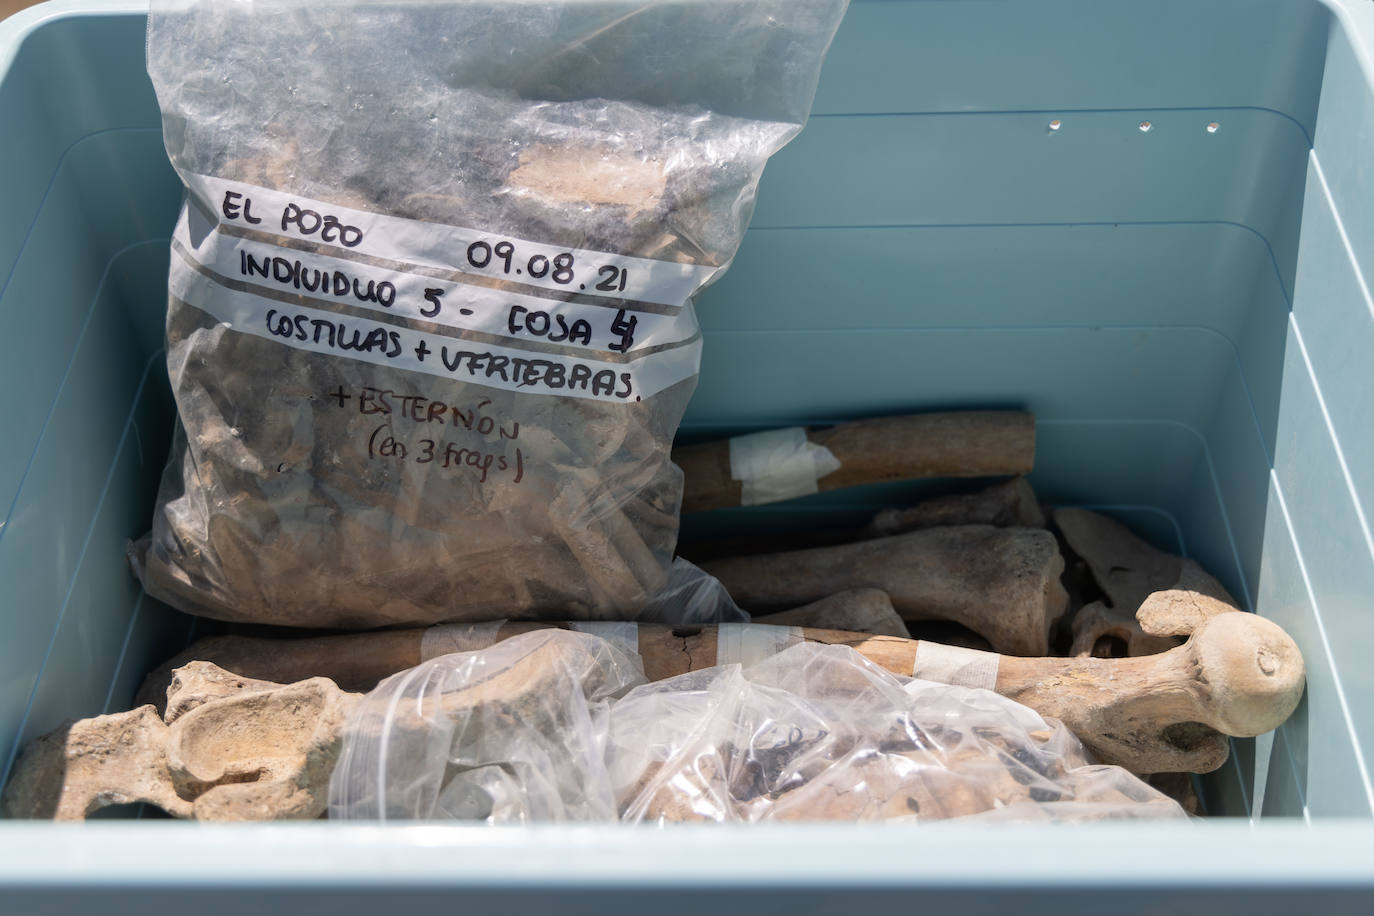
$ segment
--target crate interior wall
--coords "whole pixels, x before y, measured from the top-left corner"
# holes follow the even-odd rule
[[[752,227],[730,273],[697,303],[706,338],[701,379],[682,433],[692,437],[923,409],[1024,406],[1039,417],[1036,487],[1045,502],[1102,508],[1133,524],[1160,546],[1197,557],[1248,607],[1283,624],[1305,651],[1309,691],[1296,715],[1272,737],[1235,742],[1232,763],[1204,781],[1211,812],[1238,817],[1370,817],[1374,800],[1365,756],[1374,750],[1374,547],[1368,521],[1374,490],[1369,360],[1374,331],[1367,278],[1374,267],[1374,113],[1371,3],[1309,0],[1163,0],[1148,4],[1099,0],[854,0],[828,59],[809,126],[766,170]],[[30,10],[0,28],[0,201],[0,374],[7,389],[0,440],[0,768],[8,768],[19,745],[68,718],[124,708],[144,670],[184,644],[193,623],[144,596],[125,568],[124,544],[146,528],[174,417],[161,347],[168,237],[182,193],[162,147],[157,107],[143,68],[143,18],[136,8],[62,5]],[[924,489],[908,484],[820,496],[790,504],[687,520],[687,535],[853,518]]]

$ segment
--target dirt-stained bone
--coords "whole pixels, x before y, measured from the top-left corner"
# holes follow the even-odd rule
[[[1030,413],[1007,411],[974,411],[907,415],[858,421],[822,429],[806,429],[806,439],[813,444],[828,449],[839,462],[840,468],[818,479],[819,491],[879,482],[921,478],[999,476],[1030,473],[1034,465],[1035,421]],[[742,504],[742,482],[731,478],[731,447],[728,439],[674,448],[672,458],[685,475],[682,509],[686,513]]]
[[[169,689],[168,722],[159,719],[154,706],[72,722],[32,742],[20,758],[4,794],[5,809],[12,817],[81,820],[108,805],[147,802],[175,816],[209,820],[314,819],[326,809],[328,782],[340,749],[341,729],[359,696],[341,691],[324,677],[287,685],[253,681],[202,663],[174,671]]]
[[[1210,772],[1225,763],[1229,745],[1225,736],[1254,736],[1274,729],[1290,716],[1300,700],[1305,682],[1302,656],[1290,637],[1277,624],[1255,615],[1227,610],[1221,602],[1202,596],[1164,592],[1150,597],[1140,615],[1146,628],[1155,635],[1190,635],[1186,644],[1154,656],[1118,659],[998,657],[995,690],[1045,715],[1062,720],[1103,762],[1117,764],[1138,773],[1177,772]],[[836,636],[888,670],[911,670],[919,645],[877,637],[859,638]],[[812,630],[807,638],[832,641]]]
[[[518,165],[507,178],[507,193],[512,197],[530,197],[540,201],[542,206],[619,206],[626,207],[631,220],[657,211],[667,190],[668,173],[659,159],[628,155],[605,146],[574,146],[538,144],[522,153]]]
[[[165,750],[168,729],[151,706],[144,705],[130,711],[70,722],[32,741],[19,757],[3,795],[4,810],[9,817],[25,819],[39,818],[66,821],[82,820],[100,809],[114,805],[149,803],[179,817],[191,816],[191,801],[181,798],[174,789]]]
[[[1212,597],[1236,609],[1236,602],[1217,581],[1192,560],[1159,551],[1110,518],[1088,510],[1067,508],[1055,510],[1053,519],[1071,550],[1084,559],[1106,600],[1087,604],[1074,616],[1071,655],[1088,656],[1100,651],[1099,643],[1108,637],[1123,641],[1126,655],[1132,657],[1161,653],[1179,644],[1179,639],[1148,633],[1137,621],[1136,612],[1152,593],[1168,589],[1185,590]]]
[[[165,722],[170,725],[183,715],[215,699],[248,693],[279,689],[283,684],[240,676],[208,662],[192,661],[171,671],[171,679],[165,690],[166,698],[165,710],[162,714]]]
[[[679,553],[697,563],[712,559],[807,549],[874,539],[931,527],[984,524],[1000,527],[1046,527],[1045,516],[1026,477],[1016,477],[972,492],[933,496],[904,508],[885,508],[876,513],[866,525],[855,527],[821,527],[799,526],[779,531],[679,542]]]
[[[337,757],[342,726],[357,698],[322,677],[278,687],[199,665],[172,673],[170,726],[158,719],[152,706],[68,724],[28,746],[3,797],[10,816],[79,820],[110,804],[150,802],[177,816],[221,820],[318,817],[324,810],[329,777]],[[1155,656],[1125,659],[996,657],[994,690],[1065,724],[1102,760],[1141,773],[1208,772],[1226,761],[1227,736],[1255,736],[1279,726],[1296,708],[1304,685],[1302,658],[1292,641],[1275,623],[1233,610],[1205,595],[1165,592],[1151,596],[1139,613],[1143,629],[1156,635],[1191,635],[1184,645]],[[717,662],[718,628],[704,627],[695,632],[647,624],[638,628],[638,646],[647,678],[657,680],[712,666]],[[794,638],[854,648],[873,662],[899,674],[910,674],[923,644],[913,640],[829,630],[795,628]],[[509,705],[516,714],[522,699],[542,684],[538,657],[444,702]],[[515,622],[491,634],[491,642],[547,625]],[[419,656],[423,630],[386,636],[411,640]],[[841,803],[838,797],[817,802],[826,811]],[[342,638],[362,641],[376,633]]]
[[[185,667],[195,671],[197,662],[206,662],[238,677],[280,685],[317,677],[328,677],[345,691],[366,692],[388,675],[420,663],[420,641],[424,628],[317,637],[280,639],[231,635],[209,637],[199,640],[155,669],[146,676],[135,697],[135,703],[165,708],[169,698],[168,687],[173,671]]]
[[[303,638],[269,638],[228,635],[202,638],[146,675],[134,702],[168,709],[169,682],[175,669],[181,669],[180,678],[196,678],[197,688],[189,695],[203,702],[212,689],[204,678],[230,677],[235,681],[275,686],[317,676],[330,678],[344,690],[365,693],[389,675],[419,663],[423,628]],[[760,623],[805,626],[905,637],[910,635],[885,593],[875,589],[856,589],[832,595],[802,607],[760,619]],[[225,687],[223,693],[235,692],[243,687]]]
[[[1045,715],[1061,719],[1103,760],[1137,772],[1207,772],[1221,766],[1229,752],[1225,735],[1252,736],[1274,729],[1293,712],[1305,685],[1303,663],[1296,645],[1276,624],[1254,615],[1237,612],[1206,596],[1170,591],[1151,596],[1140,614],[1146,628],[1156,635],[1192,635],[1186,644],[1156,656],[1120,659],[990,656],[996,663],[995,690]],[[639,650],[648,680],[659,680],[717,664],[717,627],[683,628],[643,625],[637,628]],[[912,674],[921,641],[832,630],[801,628],[801,639],[849,646],[895,674]],[[420,662],[423,629],[325,639],[351,640],[357,652],[373,637],[401,671]],[[312,661],[308,650],[321,645],[320,640],[299,640],[294,663],[300,670],[325,671],[344,655],[328,646]],[[552,624],[507,623],[488,637],[491,643]]]
[[[1225,736],[1249,737],[1273,730],[1290,716],[1301,698],[1305,682],[1302,656],[1290,637],[1273,622],[1252,614],[1230,611],[1203,618],[1184,645],[1155,656],[1122,659],[997,657],[995,691],[1065,723],[1102,762],[1120,765],[1137,773],[1213,771],[1226,761],[1229,745]],[[805,629],[807,640],[848,645],[894,673],[911,674],[920,644],[916,641]],[[1181,631],[1191,620],[1171,616],[1169,604],[1179,605],[1169,593],[1162,593],[1143,615],[1159,633]],[[641,647],[650,679],[657,677],[641,634]],[[688,641],[687,652],[695,659],[707,652]]]
[[[1045,530],[972,525],[932,528],[858,543],[784,553],[717,560],[700,565],[719,579],[739,605],[752,612],[797,605],[848,589],[870,587],[885,591],[904,620],[938,619],[955,621],[985,637],[998,652],[1030,656],[1048,655],[1050,631],[1067,606],[1067,595],[1058,579],[1064,567],[1054,536]]]
[[[871,587],[844,591],[796,609],[753,618],[757,624],[811,627],[910,638],[910,633],[885,592]]]
[[[240,676],[199,660],[173,670],[167,692],[168,726],[148,704],[131,713],[83,720],[36,741],[22,759],[4,799],[12,816],[78,820],[102,806],[132,801],[148,801],[176,816],[215,821],[314,819],[327,809],[329,782],[340,752],[344,727],[362,696],[342,691],[330,680],[319,676],[284,685]],[[447,711],[480,706],[484,727],[500,729],[502,724],[555,731],[561,724],[548,720],[548,704],[540,701],[555,687],[566,690],[559,645],[545,643],[496,676],[442,697]],[[412,709],[396,710],[396,729],[427,729],[427,720]],[[62,752],[77,765],[63,779]],[[516,632],[530,632],[535,626],[515,625]],[[317,647],[330,641],[300,640]],[[84,738],[78,742],[67,739],[68,733]]]
[[[1200,628],[1205,621],[1223,614],[1232,613],[1238,611],[1229,601],[1196,591],[1180,587],[1155,592],[1148,596],[1137,611],[1135,616],[1143,632],[1156,637],[1184,637]]]
[[[1305,678],[1301,656],[1290,638],[1274,623],[1255,615],[1233,612],[1205,620],[1184,645],[1158,655],[1123,659],[1070,658],[1057,667],[1025,664],[1025,659],[1003,658],[996,690],[1043,713],[1063,720],[1104,762],[1119,763],[1136,772],[1209,772],[1225,763],[1229,748],[1225,736],[1253,736],[1274,729],[1291,715],[1301,697]]]
[[[327,809],[329,780],[341,746],[341,730],[359,696],[341,692],[333,682],[321,677],[269,690],[249,690],[207,702],[179,718],[167,731],[167,758],[174,785],[182,796],[193,798],[192,817],[218,821],[293,819],[315,819]]]
[[[885,509],[876,514],[864,532],[867,537],[883,537],[931,527],[972,524],[986,524],[1001,527],[1020,527],[1039,528],[1045,526],[1045,518],[1033,490],[1025,477],[1019,476],[972,493],[944,495],[925,500],[907,509]]]

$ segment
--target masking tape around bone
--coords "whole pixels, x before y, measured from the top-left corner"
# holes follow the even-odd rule
[[[731,479],[742,482],[741,506],[757,505],[789,499],[818,492],[818,480],[839,469],[842,463],[826,448],[808,441],[805,429],[799,426],[732,437],[729,441]]]
[[[723,623],[718,626],[716,665],[738,664],[746,668],[804,640],[801,628],[748,623]]]
[[[639,657],[637,622],[589,621],[573,622],[569,629],[599,637],[611,643],[633,658]]]
[[[945,645],[919,640],[912,675],[916,678],[950,685],[995,690],[1000,657],[994,653]]]
[[[488,648],[497,642],[498,632],[505,622],[504,620],[467,624],[450,624],[433,626],[426,629],[421,639],[421,663],[445,655]]]

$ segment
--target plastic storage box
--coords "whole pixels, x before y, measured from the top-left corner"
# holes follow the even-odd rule
[[[1187,826],[654,829],[300,825],[229,827],[126,819],[77,825],[0,823],[0,911],[141,913],[176,904],[200,912],[372,913],[400,906],[531,912],[860,912],[864,906],[991,911],[1374,911],[1374,795],[1367,755],[1374,754],[1374,298],[1374,1],[1360,0],[855,0],[833,46],[808,129],[767,168],[752,229],[732,270],[698,305],[708,341],[686,436],[929,408],[1024,405],[1040,417],[1036,487],[1047,502],[1103,507],[1212,569],[1241,600],[1287,627],[1304,650],[1310,678],[1304,705],[1275,736],[1236,743],[1232,763],[1203,782],[1213,821]],[[143,597],[124,565],[123,542],[146,527],[173,420],[161,350],[168,236],[179,201],[143,59],[144,16],[138,4],[58,0],[0,23],[0,558],[0,769],[23,742],[67,718],[123,708],[145,669],[184,644],[194,623]],[[864,511],[919,488],[877,488],[689,522],[689,532]]]

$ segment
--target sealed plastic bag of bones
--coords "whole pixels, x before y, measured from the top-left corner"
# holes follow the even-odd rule
[[[747,227],[764,162],[802,128],[844,0],[447,0],[436,2],[309,0],[154,0],[148,28],[148,66],[162,110],[166,149],[188,192],[172,243],[166,356],[180,423],[149,536],[132,553],[149,593],[179,608],[208,616],[298,626],[372,626],[509,617],[612,618],[631,616],[665,583],[677,532],[681,477],[668,452],[697,375],[701,342],[692,298],[727,268]]]
[[[959,818],[1050,821],[1185,817],[1179,805],[1122,768],[1092,764],[1080,742],[1061,724],[989,691],[894,677],[849,647],[779,642],[776,628],[723,624],[717,657],[720,664],[646,684],[634,623],[590,622],[579,632],[539,629],[486,648],[442,655],[385,680],[360,703],[348,725],[330,787],[330,818],[378,820],[465,820],[504,824],[540,821],[749,822],[788,820],[893,820],[918,822]]]

